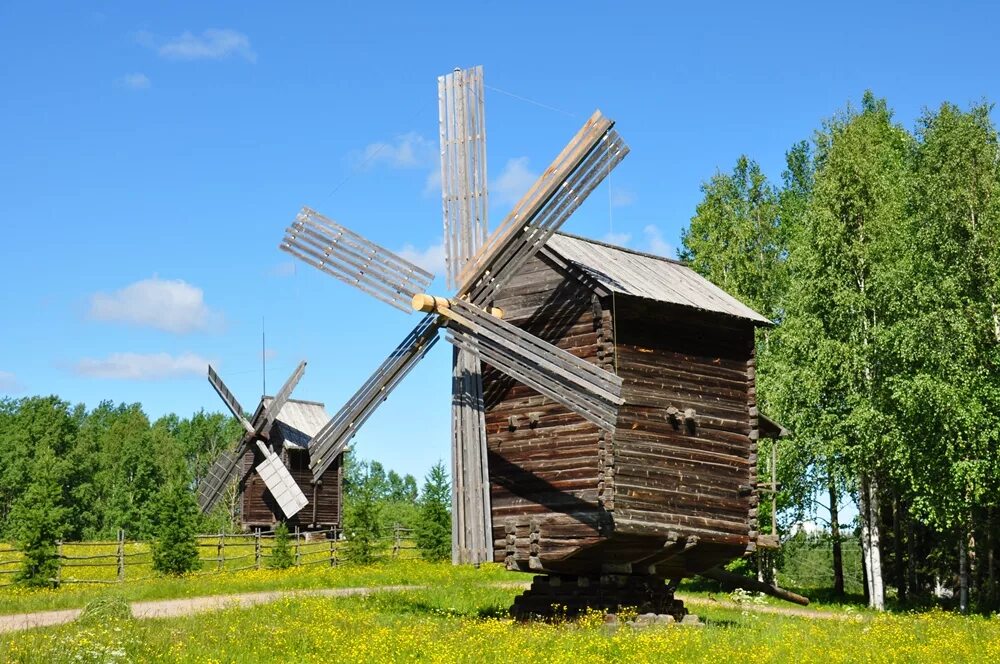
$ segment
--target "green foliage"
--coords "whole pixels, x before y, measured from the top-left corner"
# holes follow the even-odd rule
[[[15,541],[24,554],[21,568],[15,576],[15,581],[23,585],[39,587],[56,587],[60,563],[56,544],[63,534],[65,510],[60,483],[62,466],[46,443],[37,452],[30,475],[30,485],[13,506],[10,516]]]
[[[274,529],[274,537],[268,561],[268,567],[276,569],[286,569],[292,566],[295,562],[293,553],[290,544],[289,530],[285,522],[281,521]]]
[[[704,197],[687,229],[683,231],[681,257],[690,263],[694,269],[756,310],[770,318],[777,317],[780,295],[784,288],[784,259],[787,252],[786,227],[780,223],[778,193],[755,162],[742,155],[730,175],[719,173],[701,187]]]
[[[444,464],[440,461],[431,468],[426,477],[420,501],[420,516],[417,528],[417,543],[423,557],[428,560],[444,560],[451,556],[451,532],[450,485]]]
[[[385,547],[384,536],[388,531],[383,519],[383,503],[387,485],[382,465],[375,462],[368,464],[359,461],[354,467],[349,493],[345,497],[344,520],[344,534],[347,540],[345,551],[347,558],[353,562],[366,563],[373,562]]]
[[[130,606],[124,594],[117,592],[108,593],[88,602],[84,607],[77,621],[82,624],[89,625],[99,625],[114,621],[128,620],[133,617]]]
[[[164,486],[158,499],[156,534],[152,549],[154,570],[161,573],[173,575],[182,575],[197,569],[200,565],[196,539],[199,511],[194,496],[185,482],[175,477]]]

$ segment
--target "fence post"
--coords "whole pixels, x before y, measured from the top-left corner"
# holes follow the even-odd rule
[[[295,565],[298,566],[301,564],[300,561],[301,556],[300,551],[300,532],[299,527],[297,524],[295,527]]]
[[[225,544],[224,533],[220,531],[218,540],[217,549],[217,567],[218,571],[222,572],[224,565],[224,552]]]
[[[56,555],[57,563],[55,581],[55,585],[57,586],[61,584],[61,572],[63,556],[63,543],[60,538],[56,543]]]
[[[335,547],[337,533],[336,528],[332,528],[330,533],[329,544],[329,559],[330,567],[334,567],[337,565],[336,556],[336,545]]]
[[[117,563],[118,563],[117,572],[117,578],[118,582],[124,581],[125,571],[124,542],[124,530],[119,527],[118,534]]]
[[[393,558],[398,558],[401,546],[401,537],[400,524],[395,523],[393,528],[394,532],[393,551]]]
[[[255,531],[255,568],[259,570],[261,566],[261,532],[259,527]]]

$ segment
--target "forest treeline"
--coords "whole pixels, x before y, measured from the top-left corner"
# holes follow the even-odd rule
[[[683,236],[681,254],[694,268],[777,323],[773,328],[759,330],[757,338],[758,399],[766,413],[794,434],[778,443],[783,526],[808,517],[821,505],[832,535],[835,591],[843,591],[839,535],[856,524],[838,524],[837,509],[852,500],[857,506],[866,596],[874,607],[883,607],[888,588],[899,601],[926,599],[938,584],[953,588],[962,608],[997,609],[998,505],[1000,490],[1000,153],[990,105],[982,102],[965,110],[948,103],[924,112],[912,130],[896,122],[886,101],[866,93],[859,108],[849,107],[822,124],[811,140],[790,147],[780,183],[770,181],[751,157],[740,157],[731,172],[719,173],[703,184],[703,197]],[[767,478],[768,448],[763,444],[760,477]]]
[[[138,404],[102,403],[90,410],[52,396],[0,400],[0,540],[17,541],[26,524],[35,530],[40,516],[34,510],[43,499],[55,506],[47,516],[55,521],[51,527],[65,540],[114,539],[123,527],[130,539],[148,540],[156,537],[167,489],[181,483],[191,493],[221,450],[231,449],[242,434],[241,426],[229,414],[199,412],[185,419],[171,413],[152,422]],[[431,469],[421,488],[413,475],[401,475],[376,461],[353,460],[349,455],[345,471],[345,527],[374,543],[396,524],[415,530],[424,550],[433,550],[433,557],[446,557],[450,552],[450,493],[447,475],[441,463]],[[232,530],[235,523],[223,504],[215,512],[197,517],[196,531],[206,533]]]

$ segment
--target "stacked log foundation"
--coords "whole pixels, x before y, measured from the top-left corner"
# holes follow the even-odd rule
[[[687,613],[681,601],[674,598],[674,589],[666,584],[662,578],[635,575],[606,574],[597,576],[540,575],[534,577],[531,587],[524,593],[516,598],[511,609],[511,616],[519,620],[535,619],[572,618],[591,610],[614,614],[624,609],[633,610],[640,614],[670,615],[679,623]]]

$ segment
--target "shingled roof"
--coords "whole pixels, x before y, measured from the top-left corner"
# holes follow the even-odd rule
[[[773,323],[718,287],[681,262],[563,233],[556,233],[547,242],[546,247],[572,266],[581,270],[610,292],[719,313],[752,321],[756,325],[769,326]]]
[[[309,441],[330,419],[323,403],[317,402],[289,399],[278,414],[274,425],[279,428],[286,449],[306,450]],[[270,396],[264,396],[261,407],[266,408],[274,398]]]

